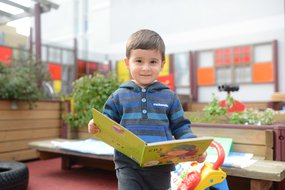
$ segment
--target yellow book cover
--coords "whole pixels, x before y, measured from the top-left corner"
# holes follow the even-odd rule
[[[138,163],[142,167],[146,167],[150,166],[177,163],[195,160],[196,157],[206,151],[213,139],[212,137],[202,137],[187,139],[182,139],[159,142],[151,143],[147,143],[138,137],[127,129],[104,115],[95,109],[92,109],[94,123],[101,131],[95,135],[96,138],[101,140],[113,147],[117,150],[129,157]]]

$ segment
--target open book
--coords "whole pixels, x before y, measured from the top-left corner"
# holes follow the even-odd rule
[[[95,137],[103,141],[113,147],[117,150],[129,157],[138,163],[141,167],[145,167],[157,165],[161,165],[195,160],[195,157],[205,152],[208,147],[214,138],[210,137],[203,137],[188,139],[174,140],[159,142],[151,143],[147,143],[125,128],[119,124],[104,115],[95,109],[93,109],[93,116],[94,124],[101,129],[99,133],[95,134]]]

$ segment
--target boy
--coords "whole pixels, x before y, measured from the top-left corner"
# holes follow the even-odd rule
[[[104,114],[110,118],[124,126],[146,142],[166,141],[171,139],[196,138],[192,133],[189,120],[184,118],[183,111],[179,100],[175,93],[161,83],[156,80],[165,63],[165,45],[160,35],[153,31],[149,30],[139,30],[131,35],[127,42],[125,63],[131,74],[132,80],[121,85],[109,98],[105,104],[104,109]],[[114,160],[119,190],[166,190],[170,188],[171,171],[175,169],[174,164],[142,168],[135,162],[116,150]],[[88,125],[88,129],[89,133],[98,133],[100,131],[94,124],[92,119]],[[205,161],[206,153],[197,158],[198,163]]]

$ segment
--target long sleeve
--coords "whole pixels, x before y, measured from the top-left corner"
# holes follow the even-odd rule
[[[170,122],[170,126],[173,136],[174,134],[175,139],[196,138],[194,137],[196,137],[192,132],[191,128],[191,124],[190,120],[184,117],[184,112],[179,99],[178,99],[177,95],[174,94],[173,103],[171,107],[169,115],[171,116],[169,118]]]

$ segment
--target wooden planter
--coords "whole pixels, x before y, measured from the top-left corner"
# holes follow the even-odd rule
[[[205,113],[201,111],[186,111],[184,114],[185,117],[188,118],[193,121],[197,120],[197,119],[205,117]],[[276,124],[281,123],[285,124],[285,113],[283,112],[278,112],[280,113],[275,113],[273,117],[273,123]],[[230,114],[227,114],[227,116],[219,116],[213,117],[213,121],[210,122],[212,123],[216,123],[229,124],[228,118],[230,117]]]
[[[28,105],[23,103],[18,104],[18,109],[11,109],[12,101],[6,100],[0,100],[0,160],[18,160],[16,161],[28,160],[38,158],[36,151],[28,147],[28,143],[35,140],[39,140],[52,138],[56,138],[60,137],[61,123],[61,101],[40,101],[36,103],[32,110]]]

